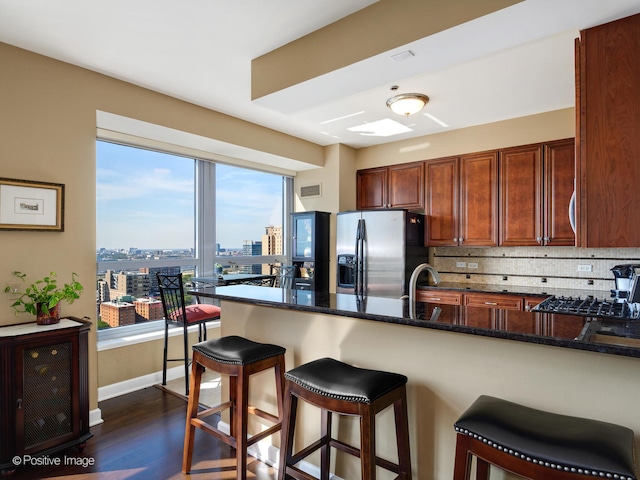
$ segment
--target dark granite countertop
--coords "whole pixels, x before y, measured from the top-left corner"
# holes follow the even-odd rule
[[[540,296],[545,298],[553,295],[557,296],[572,297],[585,297],[590,295],[600,298],[610,298],[611,291],[558,288],[538,287],[514,285],[484,284],[462,283],[450,283],[445,282],[437,285],[419,284],[417,288],[427,290],[435,290],[442,289],[466,292],[491,293],[503,293],[527,296]]]
[[[640,358],[640,320],[607,320],[560,314],[550,315],[530,312],[416,302],[415,315],[409,311],[409,300],[375,297],[362,298],[349,294],[326,294],[307,291],[244,285],[191,289],[189,293],[203,297],[232,301],[246,304],[349,317],[367,320],[467,334],[610,354]]]

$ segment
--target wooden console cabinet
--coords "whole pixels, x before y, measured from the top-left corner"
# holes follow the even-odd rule
[[[88,333],[91,326],[90,322],[74,318],[63,318],[59,324],[42,326],[33,323],[0,327],[0,470],[3,475],[11,473],[18,466],[11,460],[15,457],[22,459],[25,455],[38,456],[48,455],[75,445],[81,449],[92,435],[89,431],[88,367]]]

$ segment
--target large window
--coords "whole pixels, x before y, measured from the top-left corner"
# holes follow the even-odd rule
[[[211,276],[219,273],[268,272],[270,264],[284,261],[287,225],[290,209],[291,179],[278,175],[188,157],[97,140],[97,196],[97,310],[99,331],[137,325],[143,328],[163,318],[155,272],[182,273],[186,282],[193,276]]]

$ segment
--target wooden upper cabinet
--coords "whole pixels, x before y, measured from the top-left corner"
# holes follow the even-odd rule
[[[359,170],[357,174],[357,209],[372,209],[395,208],[417,209],[422,210],[424,206],[424,165],[422,161],[412,163],[395,165],[387,167]]]
[[[385,208],[387,201],[387,173],[388,169],[385,167],[372,169],[360,170],[357,173],[357,209],[378,209]]]
[[[458,241],[458,245],[465,246],[497,246],[498,239],[498,151],[480,153],[460,156],[460,225]]]
[[[544,218],[544,244],[550,246],[575,246],[575,235],[569,219],[569,206],[575,186],[575,139],[564,139],[544,144],[544,189],[545,195]]]
[[[542,194],[543,180],[543,154],[541,145],[530,145],[500,150],[499,166],[500,170],[500,246],[523,246],[538,245],[543,243],[542,233],[543,201]]]
[[[634,220],[634,215],[640,202],[640,144],[638,137],[640,127],[640,13],[632,16],[581,31],[581,36],[576,42],[576,105],[579,142],[579,151],[577,191],[578,247],[640,247],[640,222]]]
[[[459,169],[458,156],[435,160],[425,161],[425,246],[454,246],[458,244],[459,230]]]
[[[482,153],[425,161],[425,213],[426,217],[425,246],[496,246],[498,239],[497,225],[498,203],[498,152],[484,152]]]
[[[389,167],[388,178],[388,203],[389,208],[424,209],[424,162],[414,162],[416,163],[396,165]]]
[[[529,246],[533,245],[566,246],[574,245],[575,241],[569,218],[569,204],[574,186],[574,139],[566,139],[553,142],[504,149],[500,151],[500,246]]]

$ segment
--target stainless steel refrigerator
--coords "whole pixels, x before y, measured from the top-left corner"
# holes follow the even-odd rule
[[[375,210],[342,212],[337,214],[337,235],[336,239],[337,269],[337,293],[352,293],[362,296],[373,296],[398,298],[408,293],[408,281],[415,267],[421,263],[427,262],[428,252],[424,244],[424,216],[420,214],[399,210]]]

